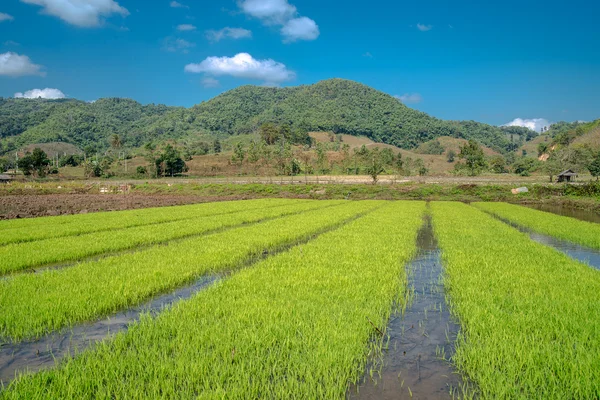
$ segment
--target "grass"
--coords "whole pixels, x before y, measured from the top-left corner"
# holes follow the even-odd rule
[[[96,262],[85,262],[66,269],[45,271],[39,274],[24,274],[0,281],[0,339],[17,341],[40,336],[63,327],[112,313],[137,304],[154,295],[193,281],[203,275],[232,269],[269,251],[306,239],[322,231],[382,204],[382,202],[350,202],[334,207],[320,209],[209,235],[185,240],[165,246],[158,246],[144,251],[105,258]]]
[[[378,335],[371,322],[380,329],[386,327],[394,301],[401,299],[407,283],[403,265],[414,255],[417,232],[425,207],[423,202],[401,202],[387,205],[340,228],[325,234],[308,243],[262,261],[163,313],[154,319],[147,316],[128,330],[73,359],[68,359],[57,368],[21,378],[0,393],[0,398],[174,398],[229,399],[270,398],[345,399],[348,384],[362,378],[371,340]],[[306,216],[302,223],[310,223],[316,219]],[[359,205],[352,205],[347,207],[358,211]],[[236,242],[230,236],[228,246]]]
[[[445,284],[451,310],[460,322],[461,328],[453,361],[462,373],[477,386],[476,394],[482,398],[513,399],[589,399],[600,397],[600,307],[600,272],[578,262],[559,252],[530,240],[528,236],[473,207],[458,203],[433,203],[432,208],[435,231],[442,251],[446,272]]]
[[[584,221],[569,217],[561,216],[551,213],[535,210],[520,206],[503,203],[474,203],[474,206],[480,209],[491,213],[516,224],[529,228],[537,232],[575,243],[595,249],[600,249],[600,224]]]
[[[60,217],[45,217],[33,219],[8,221],[4,223],[0,222],[0,245],[26,242],[45,239],[69,236],[74,236],[83,234],[157,224],[193,218],[223,214],[258,208],[281,206],[288,204],[294,204],[294,200],[270,199],[250,200],[244,202],[222,202],[158,208],[154,208],[107,213],[98,213]]]
[[[219,229],[254,222],[340,203],[339,201],[321,202],[305,202],[290,202],[286,206],[270,207],[268,202],[260,209],[251,208],[247,211],[243,211],[246,207],[245,203],[239,203],[235,206],[231,206],[230,210],[238,211],[225,214],[185,219],[153,225],[146,225],[85,234],[74,236],[62,237],[23,243],[17,243],[0,246],[0,275],[53,264],[71,262],[96,255],[130,249],[141,246],[162,243],[195,235],[203,234]],[[154,212],[161,213],[160,209]]]

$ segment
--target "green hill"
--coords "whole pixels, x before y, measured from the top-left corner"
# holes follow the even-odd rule
[[[288,124],[293,130],[305,133],[312,131],[329,131],[367,137],[375,141],[390,144],[407,149],[415,148],[420,144],[441,136],[469,139],[475,139],[497,151],[515,150],[532,132],[523,128],[501,128],[472,121],[444,121],[407,107],[392,96],[356,82],[339,79],[332,79],[312,85],[286,88],[272,88],[252,86],[239,87],[188,109],[161,105],[142,105],[130,99],[109,98],[90,103],[74,100],[54,100],[0,99],[0,154],[34,143],[61,142],[71,143],[82,148],[90,146],[99,150],[109,147],[109,138],[117,133],[125,147],[138,147],[149,141],[161,141],[209,134],[236,135],[255,132],[262,123]]]

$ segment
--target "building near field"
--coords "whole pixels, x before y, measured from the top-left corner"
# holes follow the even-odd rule
[[[575,179],[578,175],[573,171],[569,169],[558,174],[558,182],[570,182],[575,181]]]
[[[8,183],[12,181],[13,179],[13,177],[9,175],[4,174],[0,174],[0,183]]]

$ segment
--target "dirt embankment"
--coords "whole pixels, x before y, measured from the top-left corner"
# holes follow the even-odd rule
[[[109,211],[189,204],[220,200],[232,200],[241,199],[240,196],[223,197],[219,198],[188,195],[169,195],[165,194],[157,195],[135,194],[131,195],[89,194],[48,194],[46,195],[14,195],[0,196],[0,219],[26,218],[53,215],[74,214],[103,211]]]

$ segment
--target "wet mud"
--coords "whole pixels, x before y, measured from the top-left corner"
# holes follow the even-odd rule
[[[121,312],[91,323],[83,324],[58,332],[50,334],[38,340],[28,342],[0,344],[0,384],[5,386],[19,375],[28,372],[32,373],[44,369],[53,367],[64,358],[73,356],[114,334],[127,330],[130,325],[139,320],[142,314],[156,315],[181,300],[189,299],[195,294],[211,285],[221,278],[218,274],[199,279],[194,284],[160,296],[140,306]]]
[[[448,360],[454,352],[454,344],[459,327],[452,319],[445,302],[442,265],[438,246],[433,233],[431,218],[428,217],[418,236],[418,253],[415,259],[408,265],[407,269],[412,301],[403,314],[399,312],[392,316],[386,331],[389,336],[388,349],[384,351],[381,373],[375,373],[372,378],[368,372],[362,383],[349,391],[348,398],[364,400],[411,399],[450,399],[462,384],[462,380]]]

